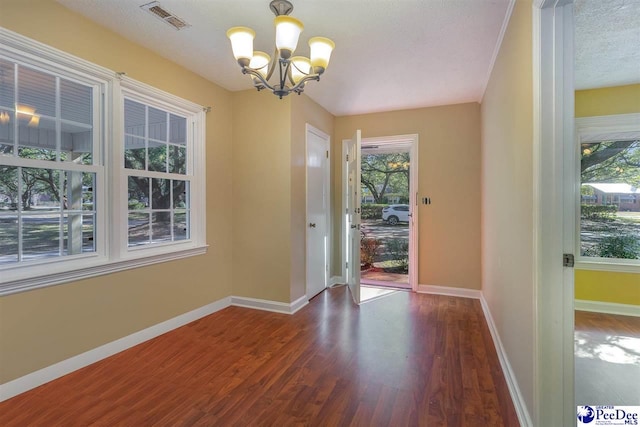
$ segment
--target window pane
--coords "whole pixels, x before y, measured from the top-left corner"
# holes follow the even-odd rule
[[[147,178],[130,176],[128,179],[128,204],[129,210],[139,210],[149,208],[149,179]]]
[[[171,212],[157,212],[152,214],[152,240],[155,242],[167,241],[171,241]]]
[[[18,168],[10,166],[0,166],[0,211],[16,211],[18,206],[19,199],[18,194]]]
[[[186,174],[186,147],[175,145],[169,145],[169,172],[171,173]]]
[[[22,168],[21,178],[22,178],[21,196],[23,204],[23,210],[44,211],[58,211],[61,209],[60,190],[60,171],[52,169],[28,168]]]
[[[181,181],[173,180],[173,209],[189,209],[188,190],[188,181]]]
[[[149,141],[149,145],[148,154],[149,161],[148,170],[152,171],[167,172],[167,145],[163,143],[159,143],[151,141]]]
[[[149,214],[145,213],[130,213],[128,217],[128,245],[133,246],[150,243],[149,228]]]
[[[10,111],[0,109],[0,155],[13,155],[14,135],[14,113]]]
[[[55,117],[56,105],[55,99],[56,92],[55,77],[41,72],[24,67],[20,67],[18,74],[18,96],[17,107],[19,115],[30,116],[46,115],[45,116]]]
[[[92,164],[93,142],[93,131],[82,126],[64,122],[61,122],[61,148],[63,152],[61,155],[61,160],[72,161],[79,164]]]
[[[0,215],[0,265],[4,263],[18,262],[18,216],[8,216]]]
[[[18,119],[19,125],[18,130],[19,156],[25,158],[48,160],[56,161],[56,136],[55,119],[45,118],[37,116],[23,116],[18,113]]]
[[[86,191],[93,186],[95,174],[91,173],[71,171],[64,171],[63,205],[64,209],[78,211],[89,208],[89,210],[93,209],[93,196],[92,191]],[[88,203],[89,206],[84,206]]]
[[[144,104],[139,103],[125,98],[124,105],[125,135],[126,134],[142,137],[145,137],[146,110]]]
[[[94,190],[96,182],[95,174],[89,173],[84,173],[83,176],[82,199],[82,209],[85,211],[95,211],[96,208],[95,203]]]
[[[55,214],[50,215],[24,216],[22,218],[23,255],[25,259],[30,259],[44,257],[59,256],[60,222],[60,216]]]
[[[186,145],[186,140],[187,136],[186,127],[187,122],[186,118],[170,114],[170,135],[169,142],[182,145]]]
[[[125,145],[124,166],[129,169],[146,170],[146,155],[145,140],[142,138],[138,138],[130,136],[125,136]]]
[[[581,234],[581,252],[582,256],[623,259],[640,259],[640,140],[619,140],[581,144]]]
[[[174,240],[184,240],[189,238],[188,229],[188,222],[187,224],[188,216],[188,212],[180,210],[175,212],[174,217]]]
[[[15,104],[15,100],[14,96],[15,92],[14,77],[14,64],[10,62],[0,59],[0,110],[9,111],[13,111]]]
[[[95,214],[88,215],[84,214],[82,218],[82,231],[83,229],[82,250],[84,252],[96,252],[95,243]]]
[[[61,115],[62,119],[84,124],[88,125],[92,125],[92,103],[93,99],[91,87],[72,82],[67,80],[61,79],[60,84],[60,93]]]
[[[148,137],[155,140],[167,142],[167,114],[166,112],[152,107],[148,107],[148,118],[149,122],[148,127]]]
[[[162,209],[170,209],[171,196],[170,191],[170,186],[171,180],[165,179],[158,179],[154,178],[152,181],[152,204],[151,206],[153,210]]]

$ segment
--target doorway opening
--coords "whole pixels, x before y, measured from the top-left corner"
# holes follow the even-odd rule
[[[416,245],[412,245],[412,232],[415,225],[413,219],[415,199],[411,194],[416,194],[415,181],[412,177],[417,162],[414,153],[414,137],[363,138],[361,154],[361,201],[361,226],[360,230],[361,248],[361,283],[365,285],[390,288],[412,289],[411,268],[416,258],[411,256]]]

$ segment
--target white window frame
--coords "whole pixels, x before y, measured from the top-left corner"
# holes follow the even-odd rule
[[[118,166],[114,168],[114,188],[119,188],[118,194],[113,197],[112,218],[119,218],[120,227],[117,233],[117,242],[113,248],[118,252],[112,255],[130,259],[143,258],[158,255],[169,255],[177,251],[190,253],[194,247],[198,253],[200,248],[206,247],[206,223],[205,218],[206,200],[205,165],[206,156],[205,131],[205,113],[203,107],[123,76],[116,85],[117,101],[114,110],[119,124],[113,128],[119,129],[119,134],[114,136],[113,157]],[[128,247],[128,191],[127,177],[131,174],[135,174],[135,170],[126,169],[123,164],[124,152],[124,97],[163,110],[176,113],[187,118],[187,174],[181,177],[189,178],[190,186],[190,226],[189,239],[185,240],[132,247]]]
[[[98,96],[94,96],[94,103],[100,104],[98,113],[94,118],[94,138],[100,138],[101,142],[94,140],[96,187],[94,202],[96,206],[96,252],[4,265],[0,267],[0,296],[26,291],[129,269],[206,253],[206,191],[205,112],[201,106],[128,78],[119,73],[99,66],[6,29],[0,26],[0,55],[18,63],[58,75],[62,77],[99,87]],[[192,176],[190,183],[191,202],[190,207],[190,239],[131,250],[127,246],[127,200],[126,177],[123,161],[124,146],[123,97],[127,91],[136,93],[137,98],[148,99],[150,105],[166,105],[170,111],[180,111],[191,123],[192,148],[187,157]],[[75,166],[61,162],[47,162],[38,166],[72,171]],[[3,159],[3,163],[16,163],[8,157]]]
[[[576,118],[576,176],[577,194],[580,195],[581,178],[580,173],[580,144],[588,142],[596,142],[604,140],[640,138],[640,113]],[[577,259],[575,269],[602,271],[640,273],[640,260],[593,257],[581,256],[581,243],[580,196],[576,200],[576,249]]]

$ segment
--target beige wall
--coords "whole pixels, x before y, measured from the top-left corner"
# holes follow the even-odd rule
[[[19,33],[113,70],[126,72],[128,76],[212,109],[207,116],[207,240],[210,246],[206,255],[41,289],[0,298],[0,384],[225,297],[231,294],[232,274],[232,211],[224,205],[231,203],[232,167],[231,93],[169,61],[144,49],[68,10],[53,1],[41,0],[34,8],[34,2],[14,0],[0,0],[0,26]]]
[[[294,301],[306,294],[306,231],[307,227],[306,220],[306,127],[307,123],[331,136],[334,129],[334,118],[331,114],[304,94],[300,96],[294,95],[291,99],[291,224],[291,280],[290,301]]]
[[[530,2],[517,1],[486,91],[482,106],[482,289],[529,413],[533,414],[534,392],[534,320],[533,245],[533,176],[532,47],[532,11]]]
[[[267,93],[249,90],[235,93],[233,99],[233,179],[233,239],[234,243],[233,264],[234,276],[233,295],[290,303],[291,247],[291,97],[280,99]]]
[[[480,289],[480,108],[477,103],[464,104],[343,117],[336,118],[333,146],[333,160],[334,252],[331,274],[340,275],[342,253],[340,231],[342,204],[342,172],[341,165],[342,141],[352,137],[356,129],[361,129],[363,138],[410,134],[419,134],[419,167],[418,188],[420,197],[431,197],[432,205],[418,205],[419,225],[419,250],[418,283],[424,285],[435,285],[475,289]]]

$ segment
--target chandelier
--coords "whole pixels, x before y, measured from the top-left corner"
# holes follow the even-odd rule
[[[299,94],[303,92],[305,83],[312,80],[319,81],[321,75],[327,68],[331,53],[335,46],[334,42],[324,37],[313,37],[309,40],[310,52],[310,57],[292,56],[297,46],[299,36],[304,27],[301,21],[288,15],[293,11],[293,5],[287,0],[272,0],[269,7],[275,15],[276,34],[274,59],[264,52],[253,50],[253,41],[255,37],[255,31],[246,27],[233,27],[227,31],[227,36],[231,42],[234,56],[241,68],[243,73],[251,76],[254,86],[258,90],[269,89],[281,99],[292,92]],[[272,85],[269,81],[275,72],[278,79]]]

